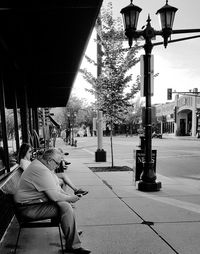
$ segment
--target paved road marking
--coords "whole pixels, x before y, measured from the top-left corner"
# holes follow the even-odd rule
[[[185,209],[196,213],[200,213],[200,205],[184,201],[181,201],[176,199],[165,197],[160,197],[147,194],[143,193],[139,194],[141,195],[148,198],[152,199],[156,201],[171,205],[176,207]]]
[[[94,152],[91,151],[87,149],[81,149],[83,150],[93,155],[94,155]]]
[[[183,154],[181,155],[166,155],[168,156],[162,155],[157,158],[162,159],[175,158],[190,157],[200,157],[199,153],[198,155],[194,155],[190,154],[190,155]]]

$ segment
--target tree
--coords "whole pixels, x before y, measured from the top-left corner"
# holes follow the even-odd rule
[[[134,125],[135,127],[135,132],[137,132],[138,134],[137,128],[141,128],[140,127],[139,125],[141,124],[142,116],[142,108],[144,108],[144,101],[140,99],[142,98],[140,96],[135,100],[134,104],[134,108],[128,116],[127,119],[127,123],[131,124],[129,125]]]
[[[5,113],[6,129],[7,130],[6,133],[7,139],[10,141],[12,141],[12,146],[14,152],[16,150],[15,143],[15,126],[14,117],[14,113],[12,109],[5,109]],[[1,116],[0,119],[0,147],[4,145],[1,143],[3,139],[1,119]],[[21,123],[19,115],[19,111],[17,111],[18,125],[20,130],[21,126]]]
[[[133,83],[132,79],[132,75],[130,72],[131,68],[139,62],[139,58],[136,56],[140,47],[136,44],[130,49],[124,49],[123,45],[125,40],[122,22],[121,19],[114,19],[112,15],[112,3],[109,3],[107,7],[102,9],[101,14],[97,21],[96,30],[99,38],[96,42],[101,47],[100,55],[101,61],[98,61],[98,66],[101,70],[100,75],[96,77],[86,69],[81,69],[80,71],[85,79],[92,85],[92,88],[88,90],[93,94],[95,94],[97,99],[96,104],[96,108],[103,111],[107,124],[109,124],[111,128],[110,136],[111,140],[112,165],[113,167],[113,150],[112,142],[113,124],[116,123],[118,124],[123,122],[128,112],[129,107],[134,105],[131,102],[137,92],[139,91],[140,87],[138,82]],[[96,62],[87,56],[86,58],[88,62],[97,66]],[[126,92],[129,87],[130,92]]]
[[[14,117],[13,112],[12,110],[8,110],[7,108],[5,115],[6,113],[6,122],[7,134],[7,138],[9,139],[13,139],[14,135]]]
[[[93,119],[96,113],[95,113],[94,109],[94,105],[89,105],[91,106],[87,106],[82,108],[78,110],[76,120],[78,126],[83,126],[86,127],[84,128],[89,127],[91,134],[92,137],[93,133]]]

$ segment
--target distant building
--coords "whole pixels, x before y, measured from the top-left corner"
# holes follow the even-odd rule
[[[183,136],[190,135],[194,137],[200,132],[200,97],[198,97],[197,88],[192,91],[194,92],[187,95],[183,95],[179,96],[178,93],[175,98],[175,101],[169,103],[163,104],[154,105],[156,109],[156,117],[158,122],[160,122],[161,128],[162,133],[173,133],[178,136]]]

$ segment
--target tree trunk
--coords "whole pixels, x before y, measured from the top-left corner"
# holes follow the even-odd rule
[[[112,166],[111,166],[113,169],[114,165],[113,151],[113,141],[112,136],[113,138],[113,124],[111,119],[111,129],[110,134],[111,148],[111,156]]]

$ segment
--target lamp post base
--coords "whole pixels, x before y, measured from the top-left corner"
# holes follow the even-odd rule
[[[106,162],[106,151],[105,151],[102,149],[98,149],[95,153],[95,161],[98,162]]]
[[[149,183],[141,181],[138,183],[138,190],[146,192],[150,192],[159,191],[162,187],[161,182],[157,182]]]

